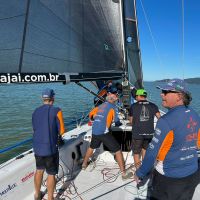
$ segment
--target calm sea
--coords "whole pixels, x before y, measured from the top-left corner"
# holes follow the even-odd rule
[[[34,109],[42,104],[41,97],[41,93],[44,88],[49,87],[54,89],[56,93],[55,105],[62,108],[65,120],[65,124],[75,120],[87,114],[88,111],[92,109],[93,103],[93,96],[89,93],[75,84],[71,83],[66,85],[58,84],[45,84],[15,85],[6,85],[0,86],[0,103],[1,107],[0,112],[0,150],[13,145],[18,142],[31,138],[32,134],[31,119],[32,113]],[[155,103],[161,108],[160,91],[155,88],[157,84],[153,82],[145,82],[145,87],[148,93],[148,98]],[[4,162],[9,159],[31,148],[32,147],[31,143],[30,143],[0,155],[0,163]],[[192,106],[200,115],[200,100],[199,85],[188,85],[193,97]],[[94,91],[97,89],[92,85],[86,82],[85,85]],[[69,130],[76,126],[76,123],[74,123],[65,127]]]

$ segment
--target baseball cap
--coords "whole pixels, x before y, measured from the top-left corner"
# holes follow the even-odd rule
[[[159,86],[155,86],[159,89],[167,91],[172,91],[183,92],[188,93],[185,82],[183,81],[185,80],[179,79],[173,79],[169,80],[163,84]]]
[[[146,90],[142,89],[138,89],[136,92],[136,96],[147,96],[147,94]]]
[[[43,90],[42,94],[42,98],[46,99],[50,99],[54,97],[55,93],[53,89],[47,88],[44,90]]]
[[[108,91],[108,93],[114,94],[118,95],[118,91],[117,88],[113,87],[111,87]]]

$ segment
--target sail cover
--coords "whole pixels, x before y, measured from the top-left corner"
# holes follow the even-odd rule
[[[143,86],[142,64],[141,61],[141,54],[139,44],[139,37],[137,24],[136,7],[135,0],[124,0],[125,20],[125,31],[127,60],[127,69],[129,76],[129,82],[134,86],[137,88],[142,88]]]
[[[0,55],[0,73],[67,73],[71,74],[92,73],[91,80],[105,73],[122,73],[124,66],[124,41],[122,27],[121,0],[0,0]]]

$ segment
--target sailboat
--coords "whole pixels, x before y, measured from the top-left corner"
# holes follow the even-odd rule
[[[140,89],[143,85],[141,58],[140,53],[135,0],[61,0],[57,1],[53,0],[8,0],[1,3],[0,14],[0,35],[1,39],[0,46],[0,84],[9,83],[25,84],[30,83],[62,82],[65,84],[69,82],[75,82],[84,89],[91,91],[80,83],[83,81],[93,81],[120,80],[123,87],[123,94],[122,103],[126,108],[130,104],[129,97],[130,90],[130,85]],[[151,181],[147,180],[143,186],[138,189],[133,179],[122,181],[118,167],[113,155],[103,146],[96,150],[87,169],[82,172],[80,164],[83,158],[91,140],[91,125],[84,124],[64,134],[64,144],[59,148],[60,158],[60,164],[55,194],[56,199],[82,199],[86,200],[93,199],[147,199]],[[35,168],[34,151],[31,149],[0,165],[0,199],[8,200],[13,199],[19,200],[23,199],[28,200],[33,199],[34,191],[33,179]],[[131,128],[126,117],[126,112],[121,117],[122,126],[118,127],[112,127],[112,132],[120,144],[126,163],[126,167],[134,171],[133,160],[130,150],[131,138]],[[45,180],[41,189],[44,194],[43,199],[47,199],[46,183]],[[199,185],[193,199],[198,199],[200,187]]]

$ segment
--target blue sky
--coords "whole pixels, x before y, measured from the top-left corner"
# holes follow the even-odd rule
[[[183,47],[182,42],[183,38],[182,23],[182,0],[136,0],[137,10],[139,34],[143,69],[143,76],[145,81],[157,80],[167,78],[185,78],[200,77],[200,7],[200,0],[184,0],[184,60],[183,57]],[[145,20],[145,16],[141,5],[141,1],[145,10],[148,20],[154,39],[157,49],[157,53],[152,40],[151,35]]]

